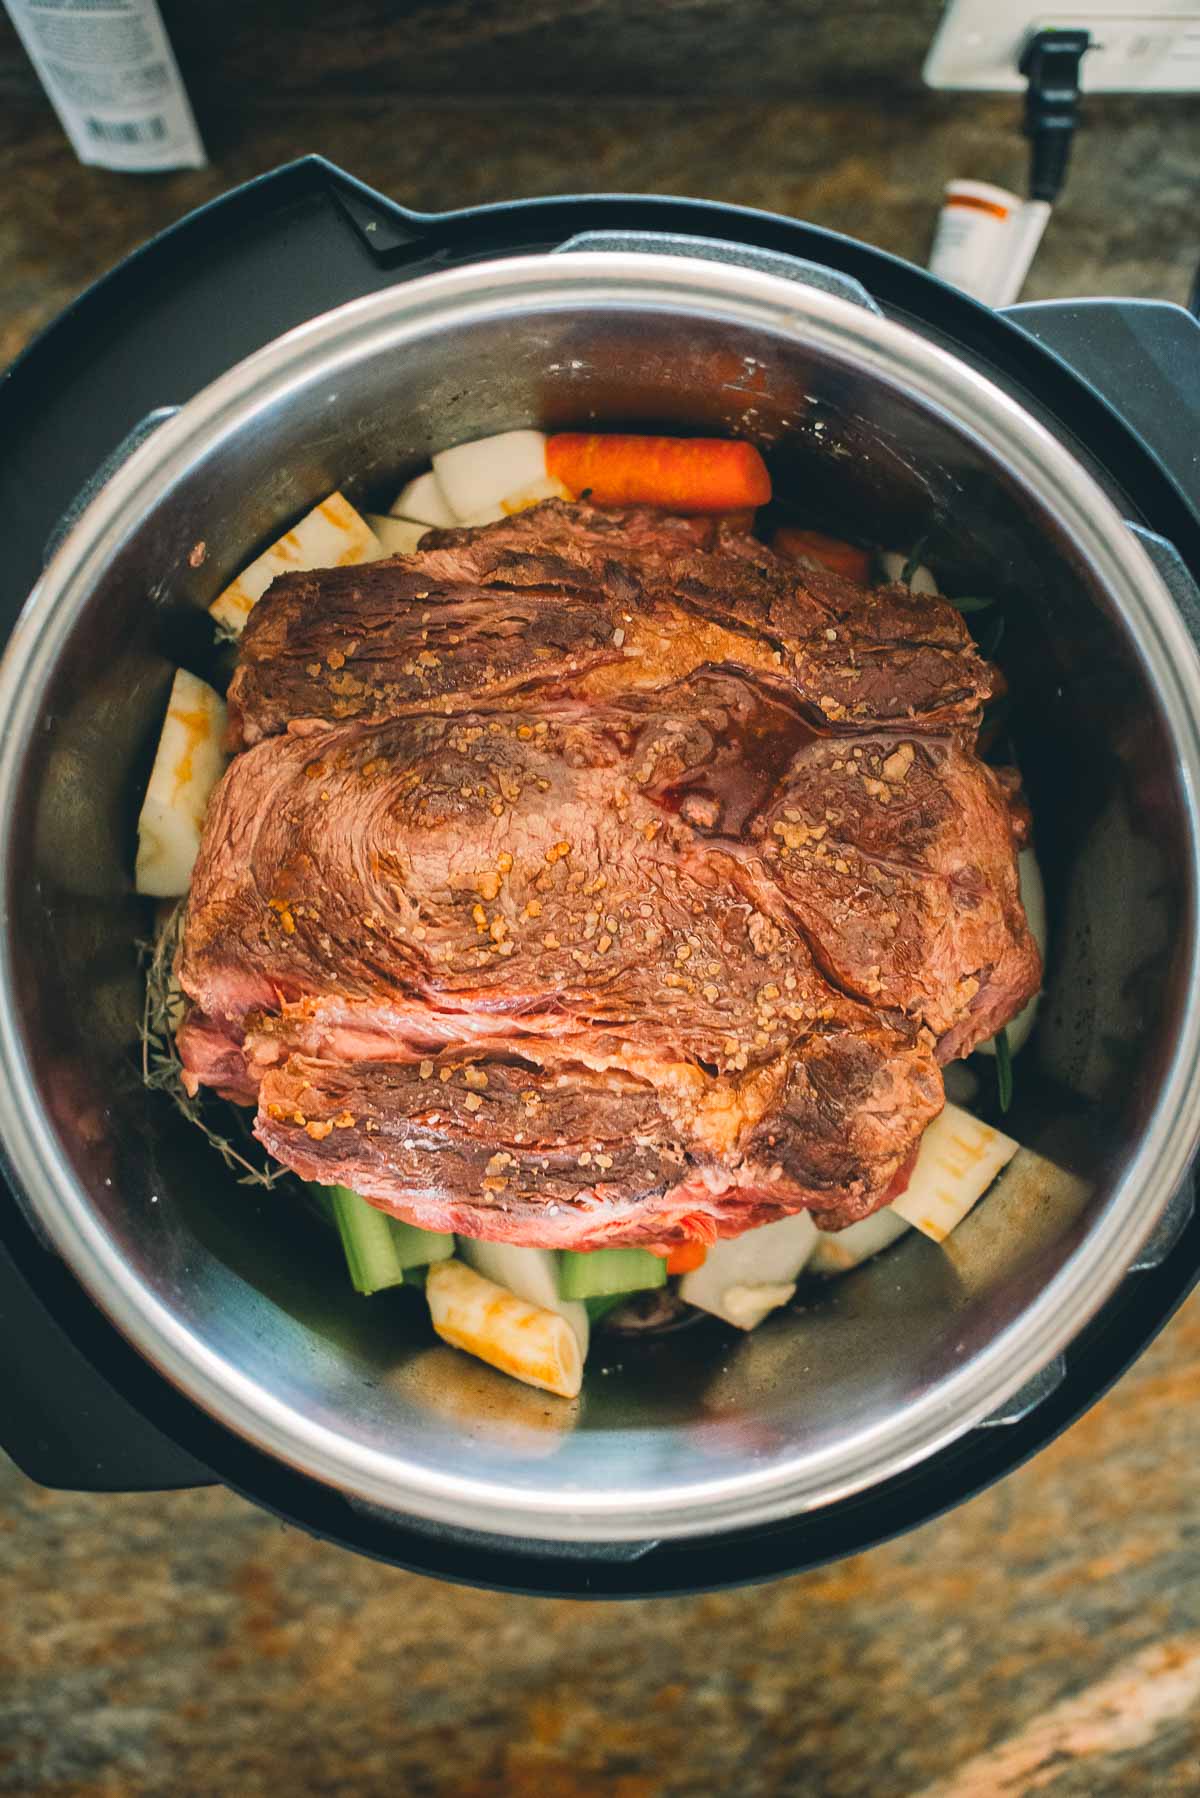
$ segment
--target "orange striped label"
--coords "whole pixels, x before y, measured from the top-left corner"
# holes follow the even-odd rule
[[[1010,216],[1010,209],[998,203],[976,196],[955,194],[947,197],[943,203],[946,208],[957,207],[979,211],[1003,220]]]

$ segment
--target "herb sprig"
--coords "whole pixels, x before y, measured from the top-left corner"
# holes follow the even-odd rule
[[[182,901],[174,910],[153,942],[143,942],[137,947],[145,968],[145,994],[140,1032],[142,1048],[142,1081],[148,1089],[165,1093],[180,1114],[198,1129],[244,1185],[271,1188],[287,1176],[288,1169],[252,1159],[209,1121],[202,1099],[189,1093],[184,1083],[184,1070],[174,1037],[186,1003],[173,977],[173,966],[182,928],[184,909]],[[249,1150],[255,1141],[237,1109],[230,1105],[225,1108]]]
[[[995,1037],[995,1054],[998,1100],[1001,1113],[1007,1113],[1011,1105],[1013,1096],[1013,1076],[1011,1052],[1006,1028],[1002,1028]]]

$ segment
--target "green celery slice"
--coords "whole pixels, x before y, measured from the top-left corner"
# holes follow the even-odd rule
[[[423,1230],[383,1213],[348,1188],[335,1186],[324,1189],[331,1205],[353,1285],[360,1294],[367,1295],[404,1283],[405,1270],[449,1258],[454,1253],[454,1238],[452,1234]]]
[[[615,1248],[581,1252],[560,1251],[558,1274],[560,1296],[565,1299],[591,1299],[660,1287],[666,1283],[666,1259],[637,1248]]]

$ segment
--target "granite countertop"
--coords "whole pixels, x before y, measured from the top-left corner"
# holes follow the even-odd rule
[[[566,101],[449,103],[363,99],[343,116],[317,106],[299,114],[267,109],[251,129],[218,115],[203,121],[214,163],[209,169],[135,178],[80,167],[44,109],[0,105],[0,367],[85,285],[156,231],[229,187],[306,152],[316,149],[379,190],[419,210],[447,209],[524,196],[578,192],[676,193],[757,207],[813,221],[924,262],[944,182],[963,175],[1022,188],[1027,167],[1017,100],[936,96],[919,91],[867,106],[817,96],[748,107],[745,100],[666,98],[575,106]],[[1166,98],[1148,107],[1124,98],[1092,103],[1075,155],[1068,200],[1052,220],[1023,297],[1111,293],[1186,300],[1200,250],[1195,225],[1198,126],[1195,106]]]
[[[945,1519],[846,1563],[753,1591],[615,1606],[512,1598],[436,1585],[317,1544],[220,1489],[156,1496],[84,1496],[38,1490],[8,1465],[0,1469],[0,1791],[68,1798],[440,1795],[456,1798],[636,1798],[827,1794],[831,1798],[989,1798],[1037,1792],[1060,1798],[1200,1792],[1200,1588],[1193,1576],[1200,1514],[1200,1306],[1193,1300],[1113,1394],[1033,1463]],[[720,95],[595,103],[381,99],[203,120],[215,161],[208,171],[138,179],[79,169],[35,91],[17,95],[0,118],[0,364],[88,281],[156,229],[229,184],[314,148],[381,188],[423,208],[578,188],[689,192],[802,215],[923,258],[942,181],[953,174],[1019,183],[1024,162],[1012,104],[928,97],[910,87],[883,104],[821,94],[762,102]],[[1183,299],[1196,258],[1195,187],[1200,131],[1193,107],[1094,105],[1069,192],[1033,274],[1030,295],[1116,291]]]

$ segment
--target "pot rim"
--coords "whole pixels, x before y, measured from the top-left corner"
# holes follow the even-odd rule
[[[81,514],[29,597],[0,664],[0,818],[12,821],[27,751],[41,722],[42,696],[77,615],[104,569],[137,525],[212,444],[313,380],[333,382],[342,366],[399,350],[423,337],[529,309],[654,307],[797,336],[917,398],[926,409],[980,442],[1039,503],[1101,584],[1133,636],[1171,732],[1187,808],[1191,867],[1197,866],[1197,795],[1200,790],[1200,659],[1156,569],[1108,497],[1067,448],[990,379],[902,324],[781,276],[673,254],[588,251],[521,256],[422,277],[348,303],[277,338],[194,396],[121,466]],[[1186,986],[1174,1051],[1140,1141],[1095,1223],[1049,1282],[1003,1332],[911,1403],[819,1454],[797,1453],[766,1468],[661,1489],[542,1492],[416,1465],[361,1444],[283,1403],[184,1325],[126,1266],[72,1172],[37,1094],[20,1026],[13,936],[7,902],[0,938],[0,1136],[34,1215],[94,1301],[155,1368],[220,1423],[293,1468],[360,1501],[475,1532],[553,1541],[643,1541],[744,1529],[831,1504],[922,1462],[991,1414],[1066,1348],[1122,1280],[1186,1171],[1200,1136],[1200,1006],[1194,888],[1186,917]],[[0,832],[0,892],[19,877],[8,822]]]

